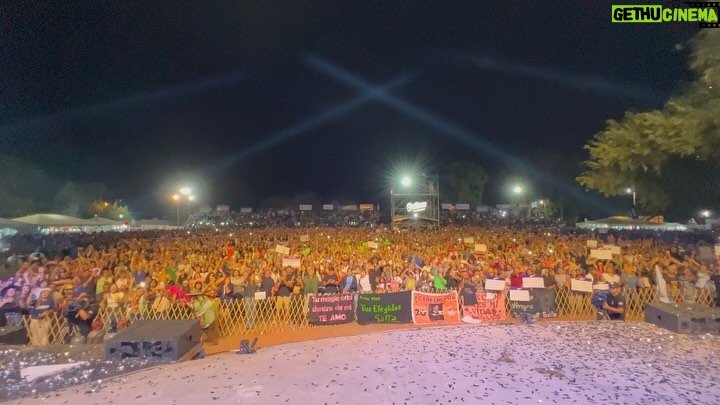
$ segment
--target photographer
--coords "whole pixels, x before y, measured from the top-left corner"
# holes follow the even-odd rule
[[[603,304],[602,309],[605,311],[606,319],[613,320],[624,320],[625,316],[625,298],[621,293],[620,284],[612,281],[609,285],[610,293]]]
[[[80,297],[69,302],[67,306],[63,312],[63,316],[68,320],[69,332],[66,338],[68,343],[77,330],[83,338],[84,343],[87,343],[87,338],[92,329],[92,325],[95,315],[95,310],[91,309],[89,298],[83,294]]]

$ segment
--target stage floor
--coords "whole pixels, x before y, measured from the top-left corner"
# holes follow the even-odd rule
[[[720,337],[713,335],[678,335],[646,323],[602,322],[541,322],[530,325],[516,324],[471,325],[409,329],[296,343],[263,348],[251,355],[224,353],[198,360],[146,369],[129,375],[10,402],[14,404],[202,404],[223,403],[263,404],[433,404],[437,403],[530,404],[566,403],[593,404],[657,403],[662,404],[717,404],[720,397]]]

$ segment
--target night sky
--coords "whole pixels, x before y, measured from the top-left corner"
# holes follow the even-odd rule
[[[468,160],[486,167],[494,180],[488,185],[487,204],[502,201],[501,184],[508,173],[524,175],[535,163],[531,156],[563,157],[569,162],[584,160],[583,144],[604,127],[604,120],[621,117],[625,110],[657,108],[691,79],[686,67],[687,53],[674,48],[698,31],[694,23],[611,24],[609,1],[462,1],[328,1],[296,2],[112,1],[54,2],[4,1],[0,9],[0,152],[31,161],[60,179],[104,183],[143,217],[161,210],[173,189],[190,181],[206,204],[255,205],[265,197],[315,191],[329,201],[345,198],[368,203],[380,199],[383,173],[399,159],[421,157],[434,171],[455,160]],[[347,77],[376,87],[398,80],[384,98],[369,99],[328,118],[327,112],[368,94],[318,68],[313,60],[351,74]],[[453,135],[390,105],[396,98],[465,132]],[[539,186],[544,193],[559,192],[557,181]],[[564,182],[574,188],[572,172]]]

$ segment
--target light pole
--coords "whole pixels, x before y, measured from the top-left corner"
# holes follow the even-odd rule
[[[180,224],[180,201],[179,203],[180,198],[181,198],[179,194],[174,194],[172,197],[176,204],[177,217],[176,215],[177,221],[177,225],[179,228]]]
[[[626,187],[626,193],[632,195],[632,202],[633,210],[636,206],[636,191],[632,188],[628,187],[627,189]]]

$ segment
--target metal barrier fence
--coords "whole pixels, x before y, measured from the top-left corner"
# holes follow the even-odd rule
[[[307,316],[309,309],[307,296],[294,296],[292,297],[273,297],[262,300],[246,299],[235,299],[226,301],[215,299],[214,304],[216,316],[215,326],[220,336],[233,336],[237,335],[282,332],[317,327],[308,323]],[[121,326],[140,320],[192,319],[196,317],[191,305],[169,305],[165,311],[155,311],[151,309],[139,312],[124,308],[106,309],[101,310],[98,315],[102,320],[107,331],[114,322]],[[557,317],[550,319],[561,320],[596,320],[597,310],[591,303],[591,294],[572,291],[566,288],[558,288],[556,292]],[[658,294],[654,287],[642,289],[622,291],[626,301],[625,320],[630,321],[639,321],[644,319],[644,308],[647,303],[658,302]],[[49,344],[63,344],[68,331],[68,321],[59,314],[53,314],[45,321]],[[676,303],[690,302],[710,306],[714,304],[714,298],[705,290],[689,294],[681,289],[668,289],[669,297]],[[32,320],[25,316],[23,320],[31,341],[42,341],[32,334],[39,329],[31,327]],[[506,294],[505,303],[507,318],[512,320],[511,303]],[[462,311],[462,297],[459,304]],[[424,291],[428,292],[446,292],[444,291]]]

